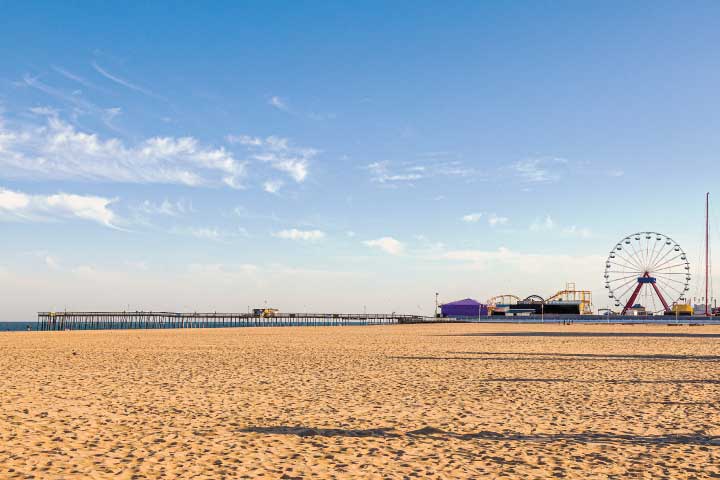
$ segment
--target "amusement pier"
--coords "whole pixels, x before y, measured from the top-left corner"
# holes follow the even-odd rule
[[[576,288],[575,283],[567,283],[565,288],[546,298],[533,294],[523,298],[513,294],[495,295],[483,303],[471,298],[439,304],[439,293],[435,293],[435,311],[433,316],[395,314],[301,313],[283,313],[273,308],[258,308],[246,313],[192,313],[129,311],[115,312],[38,312],[37,331],[62,330],[198,328],[281,326],[328,326],[377,325],[454,322],[593,323],[720,324],[720,311],[710,293],[709,193],[705,195],[704,296],[690,298],[690,262],[683,248],[670,236],[654,231],[643,231],[624,236],[612,246],[604,265],[603,282],[610,307],[594,310],[591,290]]]
[[[296,326],[339,326],[362,325],[380,325],[436,322],[437,318],[412,315],[386,314],[337,314],[315,313],[281,313],[268,308],[257,309],[252,313],[186,313],[164,312],[42,312],[38,313],[37,330],[45,331],[52,330],[144,329],[179,329],[202,328],[244,327]]]

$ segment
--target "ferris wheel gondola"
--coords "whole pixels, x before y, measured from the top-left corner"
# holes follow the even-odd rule
[[[608,296],[617,308],[623,306],[622,315],[629,309],[639,302],[649,313],[657,313],[669,311],[672,304],[685,301],[691,279],[689,262],[685,253],[677,242],[665,235],[655,232],[640,232],[622,238],[611,250],[605,264],[604,280]]]

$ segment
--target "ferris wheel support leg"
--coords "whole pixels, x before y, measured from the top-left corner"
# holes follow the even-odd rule
[[[636,299],[643,285],[643,284],[639,282],[629,299],[627,303],[623,309],[621,315],[625,315],[629,309],[633,306]]]
[[[652,285],[655,292],[659,298],[666,312],[670,311],[670,308],[667,303],[663,296],[656,285],[653,281]]]

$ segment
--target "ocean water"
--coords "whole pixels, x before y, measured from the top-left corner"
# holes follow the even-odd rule
[[[36,329],[36,321],[28,322],[15,321],[11,322],[0,322],[0,332],[11,331],[24,331],[28,329],[28,325],[32,331]]]

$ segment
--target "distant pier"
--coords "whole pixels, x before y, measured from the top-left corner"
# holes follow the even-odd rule
[[[37,330],[44,331],[125,329],[173,329],[280,326],[339,326],[362,325],[381,325],[415,323],[430,323],[439,319],[414,315],[386,314],[335,314],[313,313],[280,313],[269,316],[235,313],[193,313],[124,311],[122,312],[38,312]]]
[[[266,316],[243,313],[189,313],[137,311],[133,312],[38,312],[36,331],[136,329],[183,329],[206,328],[298,326],[351,326],[374,325],[449,323],[507,323],[530,324],[539,323],[618,324],[705,325],[720,324],[720,317],[684,316],[636,316],[576,315],[536,315],[512,317],[496,316],[441,318],[416,315],[392,314],[339,314],[317,313],[280,313],[270,316]]]

